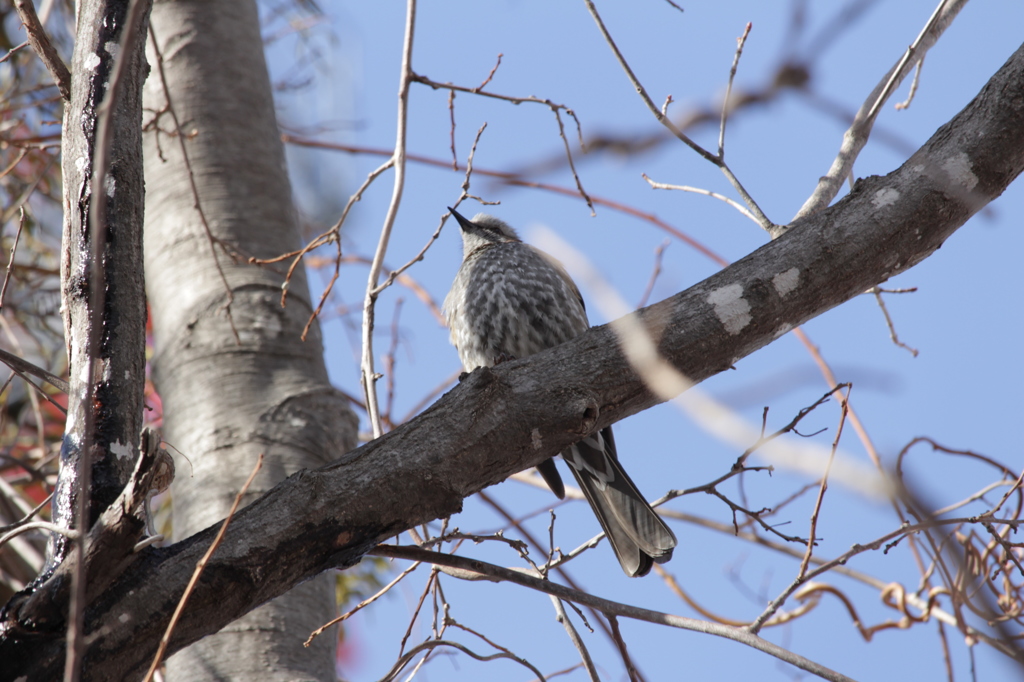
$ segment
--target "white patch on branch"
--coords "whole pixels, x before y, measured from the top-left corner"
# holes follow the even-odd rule
[[[968,190],[973,190],[979,182],[978,178],[973,172],[969,156],[965,153],[961,152],[942,161],[942,168],[950,177],[952,181],[963,186]]]
[[[873,207],[880,209],[895,203],[899,200],[900,196],[899,192],[892,188],[883,188],[876,192],[872,200]]]
[[[707,300],[714,308],[714,312],[725,328],[732,335],[738,334],[752,319],[749,313],[751,309],[749,303],[744,300],[742,286],[736,282],[715,290],[708,295]]]
[[[542,446],[542,438],[538,428],[534,428],[531,433],[531,444],[534,450],[540,450]]]
[[[799,282],[799,278],[800,272],[795,266],[786,271],[775,275],[772,279],[772,283],[780,297],[784,298],[796,288]]]
[[[83,62],[83,66],[86,70],[91,71],[95,70],[101,63],[101,59],[98,54],[94,53],[89,53],[85,58]]]
[[[111,444],[110,449],[111,453],[115,455],[120,460],[131,460],[133,456],[133,451],[129,446],[118,441]]]

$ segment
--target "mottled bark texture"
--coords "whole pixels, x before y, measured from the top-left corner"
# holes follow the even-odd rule
[[[282,269],[250,266],[247,256],[267,258],[299,247],[300,241],[260,33],[256,3],[252,0],[156,2],[150,22],[163,60],[163,82],[154,51],[149,54],[155,69],[145,88],[147,206],[146,267],[154,335],[153,379],[164,405],[164,439],[182,453],[172,489],[174,538],[186,538],[223,518],[261,452],[267,457],[246,501],[254,500],[294,471],[321,467],[355,446],[357,423],[344,398],[328,383],[319,328],[315,324],[305,343],[299,338],[311,311],[305,273],[300,267],[291,281],[287,308],[280,307]],[[306,582],[168,660],[168,680],[249,679],[272,680],[335,680],[334,647],[330,637],[319,638],[308,650],[301,645],[311,631],[336,615],[333,577],[327,574]],[[183,131],[195,192],[180,147],[168,106],[172,106]]]
[[[612,329],[602,325],[568,343],[530,357],[477,370],[417,418],[325,467],[291,476],[238,514],[200,581],[169,645],[173,652],[225,626],[252,609],[330,567],[352,565],[371,546],[410,527],[460,510],[463,498],[558,453],[584,435],[658,403],[623,357]],[[828,209],[794,224],[786,234],[694,287],[641,311],[641,321],[657,336],[662,356],[696,382],[708,378],[792,328],[905,270],[932,253],[971,216],[1003,192],[1024,168],[1024,47],[995,74],[979,95],[898,169],[888,175],[860,180],[850,195]],[[146,550],[89,608],[86,628],[97,636],[89,641],[89,679],[138,679],[148,663],[192,569],[217,530],[214,525],[170,547]],[[0,636],[0,657],[12,677],[25,670],[56,675],[62,662],[63,641],[35,640],[13,645]]]
[[[95,162],[97,110],[107,91],[129,4],[126,0],[92,0],[79,3],[77,37],[73,54],[71,98],[64,112],[62,135],[62,161],[64,220],[61,270],[63,319],[70,367],[69,405],[58,480],[52,506],[53,522],[71,527],[79,485],[76,472],[80,458],[86,455],[86,411],[94,410],[94,425],[89,456],[92,461],[89,513],[90,524],[113,502],[133,472],[143,418],[146,307],[142,256],[144,193],[141,132],[142,86],[148,69],[144,52],[144,34],[129,59],[112,113],[113,127],[109,148],[109,170],[104,185],[106,220],[102,263],[91,263],[89,211],[93,198],[91,184]],[[93,401],[87,403],[88,340],[93,324],[101,325],[100,345],[95,354]],[[44,577],[67,557],[68,539],[56,534],[50,541]],[[90,311],[90,279],[96,266],[101,267],[105,299],[101,310]]]

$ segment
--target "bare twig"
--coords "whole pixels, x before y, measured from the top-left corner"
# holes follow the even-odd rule
[[[59,155],[55,154],[49,157],[33,181],[24,186],[23,190],[17,198],[0,213],[0,223],[5,223],[10,220],[13,216],[29,199],[35,192],[39,185],[48,174],[50,169],[56,162]],[[5,140],[6,145],[11,143]]]
[[[774,238],[784,232],[783,228],[772,223],[745,189],[739,180],[720,156],[711,153],[696,143],[678,128],[655,104],[622,54],[603,22],[592,0],[584,0],[591,15],[622,68],[645,104],[659,122],[681,141],[706,160],[712,163],[722,171],[744,201],[748,208],[757,218],[757,223]]]
[[[70,389],[68,382],[37,366],[7,351],[0,349],[0,361],[9,367],[24,379],[25,374],[32,375],[49,383],[64,393],[68,393]],[[45,392],[39,391],[45,395]]]
[[[642,173],[642,177],[648,182],[653,189],[675,190],[699,194],[713,198],[724,202],[738,211],[743,215],[757,224],[757,218],[748,209],[738,202],[728,197],[712,191],[684,185],[675,185],[657,182],[653,180],[644,173]]]
[[[628,653],[625,642],[620,629],[617,616],[613,615],[608,615],[608,619],[613,632],[613,636],[623,656],[624,662],[631,682],[641,682],[641,677],[639,672],[633,664],[631,658]]]
[[[333,242],[336,249],[336,257],[332,277],[322,293],[316,309],[312,312],[302,332],[301,339],[305,340],[310,328],[321,312],[339,276],[340,266],[342,259],[340,229],[353,205],[360,200],[363,193],[379,175],[394,165],[394,158],[391,158],[369,174],[360,187],[349,199],[339,219],[331,229],[319,236],[300,250],[277,258],[264,261],[253,261],[261,263],[272,263],[292,256],[293,261],[286,275],[285,282],[282,288],[281,306],[285,305],[288,290],[287,286],[296,268],[302,261],[303,256],[319,246]]]
[[[421,562],[415,562],[379,591],[370,597],[362,601],[357,605],[345,613],[330,621],[312,632],[303,644],[304,647],[308,648],[314,639],[321,634],[328,628],[334,625],[345,621],[367,606],[373,603],[388,592],[408,575],[421,565]]]
[[[479,92],[489,84],[494,77],[501,63],[503,57],[503,53],[499,53],[497,56],[496,63],[482,83],[478,86],[475,90]]]
[[[727,120],[729,111],[730,98],[734,81],[738,66],[739,60],[742,54],[743,48],[752,28],[752,23],[748,22],[742,34],[737,40],[737,46],[733,61],[730,69],[725,96],[723,100],[718,145],[718,157],[724,159],[725,134]]]
[[[827,680],[851,682],[849,678],[744,630],[641,608],[604,599],[517,571],[461,556],[432,552],[409,546],[381,545],[369,550],[369,554],[433,563],[487,574],[491,578],[521,585],[565,600],[589,606],[605,614],[649,622],[726,638],[754,648]]]
[[[452,170],[457,172],[458,166],[457,155],[455,141],[455,137],[456,125],[454,108],[455,96],[455,91],[450,89],[448,97],[448,105],[450,121],[450,147],[452,155]]]
[[[395,303],[390,331],[391,339],[391,344],[383,359],[387,376],[387,406],[383,416],[390,428],[394,426],[392,419],[392,410],[394,403],[396,380],[395,373],[397,362],[397,354],[401,335],[399,324],[399,319],[404,299],[399,296]]]
[[[243,497],[262,466],[264,454],[260,453],[254,467],[249,476],[237,494],[218,532],[210,546],[197,564],[192,576],[181,597],[169,622],[161,641],[157,652],[144,678],[144,682],[150,682],[159,666],[170,640],[171,635],[198,580],[210,558],[221,542]]]
[[[5,359],[0,356],[0,361],[2,361],[10,367],[13,373],[23,380],[26,384],[50,403],[61,412],[66,415],[68,410],[55,400],[37,384],[29,379],[20,369],[14,367]],[[37,413],[36,418],[40,433],[43,431],[41,415]],[[58,381],[62,383],[66,386],[67,384],[58,379]],[[0,352],[6,355],[10,355],[3,351]],[[38,407],[34,403],[34,408]],[[44,372],[42,369],[38,371]],[[30,394],[34,396],[34,392]]]
[[[655,250],[655,256],[654,263],[650,277],[640,300],[637,305],[637,309],[645,307],[652,292],[657,279],[661,272],[663,255],[665,250],[670,243],[666,238]]]
[[[598,196],[591,196],[593,203],[646,221],[690,246],[711,260],[723,266],[729,265],[728,261],[697,240],[653,214],[628,205]],[[493,177],[511,186],[528,187],[572,197],[578,196],[578,192],[570,188],[547,183],[534,182],[520,179],[518,174],[478,168],[473,171],[478,175]],[[284,133],[282,140],[287,143],[314,148],[378,156],[389,156],[392,152],[384,149],[347,145],[310,139]],[[416,154],[408,154],[407,160],[414,162],[446,169],[451,168],[448,162]],[[278,260],[294,256],[294,252],[278,258]],[[323,243],[317,243],[306,248],[302,253]]]
[[[917,62],[913,78],[905,100],[894,105],[895,109],[902,110],[909,108],[915,96],[919,83],[924,61],[924,57],[923,57],[917,61]]]
[[[18,521],[0,528],[0,533],[6,533],[22,526],[28,523],[43,509],[49,504],[52,499],[52,492],[45,497],[45,499]],[[45,483],[45,478],[37,471],[27,466],[23,463],[13,458],[9,458],[20,467],[29,472],[35,479]],[[55,532],[63,534],[74,532],[65,528]],[[1,546],[4,541],[0,541]]]
[[[5,63],[8,59],[21,50],[29,46],[30,44],[28,40],[27,40],[13,47],[2,57],[0,57],[0,63]]]
[[[380,437],[383,433],[376,390],[376,382],[380,375],[374,370],[373,340],[374,316],[378,281],[394,223],[400,204],[404,187],[406,164],[406,139],[408,120],[408,101],[409,87],[413,76],[412,67],[412,55],[416,10],[416,0],[407,0],[407,9],[398,100],[398,113],[396,129],[396,142],[393,157],[395,175],[392,196],[370,270],[363,307],[361,377],[371,429],[375,438]]]
[[[26,29],[29,43],[40,58],[53,77],[64,102],[70,101],[71,87],[71,73],[60,57],[47,35],[35,11],[32,0],[15,0],[14,5]]]
[[[918,357],[919,351],[915,348],[911,347],[899,339],[895,329],[894,325],[881,293],[907,293],[918,290],[915,288],[888,291],[874,286],[869,292],[873,294],[885,318],[892,342],[896,345],[905,349],[912,354],[913,357]]]
[[[39,529],[61,534],[70,539],[76,540],[80,537],[80,533],[76,530],[68,529],[46,521],[35,521],[19,525],[13,530],[0,537],[0,546],[2,546],[14,537],[26,532]]]
[[[481,491],[478,496],[511,524],[520,532],[530,545],[544,553],[544,547],[513,515],[484,491]],[[553,567],[565,582],[574,589],[581,589],[563,566],[564,561],[556,561],[544,567],[545,576],[549,574]],[[613,639],[610,627],[605,619],[600,617],[599,611],[592,610],[598,625],[609,639]],[[582,492],[579,499],[583,499]]]
[[[15,235],[3,281],[2,288],[0,288],[0,311],[2,311],[6,293],[12,272],[17,249],[23,229],[25,220],[25,215],[23,206],[19,207],[20,217],[17,231]]]
[[[446,324],[438,304],[424,286],[404,272],[396,276],[395,281],[405,287],[411,292],[423,303],[434,318],[442,327]],[[335,277],[337,276],[338,264],[348,264],[355,263],[370,266],[372,262],[370,258],[358,255],[340,256],[340,260],[336,257],[330,260],[335,266]],[[324,260],[314,256],[306,256],[307,262],[312,268],[321,267]],[[314,318],[312,316],[306,325],[311,325]]]
[[[820,484],[819,492],[811,515],[809,535],[806,552],[798,571],[798,577],[806,575],[816,540],[817,523],[825,493],[828,487],[828,476],[840,441],[848,410],[849,395],[852,387],[847,385],[846,395],[842,402],[840,419],[835,438],[834,438],[828,462]]]
[[[574,111],[565,105],[556,103],[551,100],[532,96],[521,97],[504,95],[481,89],[488,83],[494,72],[490,75],[479,87],[470,88],[449,83],[440,83],[420,74],[412,74],[413,80],[435,89],[446,89],[452,92],[462,92],[510,102],[514,104],[529,103],[536,103],[546,105],[554,114],[558,125],[560,138],[562,139],[568,163],[577,187],[577,193],[585,200],[593,215],[594,208],[592,200],[584,188],[575,167],[570,145],[567,138],[560,112],[564,112],[575,120],[580,146],[583,147],[581,125]]]
[[[527,661],[507,651],[501,651],[488,655],[482,655],[475,652],[458,642],[440,639],[432,639],[417,645],[397,661],[389,672],[382,677],[380,682],[389,682],[397,677],[400,672],[407,666],[412,659],[422,651],[429,651],[435,648],[444,646],[455,648],[477,660],[485,662],[500,659],[507,659],[512,660],[529,669],[542,681],[546,679],[534,666]]]
[[[827,173],[821,177],[814,191],[793,219],[798,219],[815,213],[825,208],[838,193],[843,183],[851,174],[854,163],[867,141],[880,108],[913,67],[914,63],[921,60],[955,18],[967,0],[941,0],[918,36],[894,67],[886,74],[867,97],[855,116],[853,123],[844,134],[840,150]]]

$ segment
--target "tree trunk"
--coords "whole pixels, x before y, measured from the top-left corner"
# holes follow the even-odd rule
[[[172,489],[174,536],[183,539],[222,518],[262,452],[267,460],[246,497],[249,502],[298,469],[319,467],[355,446],[357,422],[343,397],[331,387],[326,374],[319,328],[315,325],[304,343],[298,339],[311,312],[305,274],[300,268],[290,282],[288,307],[280,308],[282,272],[247,264],[247,257],[272,257],[300,246],[294,209],[263,51],[256,4],[250,0],[157,2],[151,20],[170,98],[168,103],[155,52],[149,54],[155,69],[144,90],[147,109],[160,112],[145,136],[147,203],[146,267],[154,336],[153,378],[164,405],[164,439],[184,455],[176,460],[178,474]],[[318,638],[308,650],[301,645],[309,633],[336,613],[333,575],[326,574],[304,583],[168,660],[170,680],[233,679],[335,679],[332,638]],[[180,123],[194,184],[184,160],[169,105]]]
[[[89,526],[118,495],[132,473],[142,425],[145,376],[145,327],[146,321],[142,245],[144,187],[141,144],[142,88],[146,70],[143,31],[121,79],[118,100],[111,109],[113,126],[109,142],[109,171],[105,179],[105,226],[101,226],[105,243],[100,264],[91,262],[89,217],[97,138],[97,111],[109,87],[118,45],[122,36],[129,3],[121,0],[95,0],[78,6],[78,33],[73,57],[71,98],[65,108],[62,135],[62,159],[64,222],[61,265],[62,311],[70,370],[69,406],[58,481],[54,495],[52,517],[56,524],[71,528],[80,483],[77,477],[78,463],[88,449],[92,463],[89,496]],[[48,562],[40,578],[48,576],[67,555],[68,539],[54,533],[48,546]],[[92,352],[96,364],[92,400],[86,399],[90,334],[95,324],[101,325],[99,348]],[[102,267],[103,308],[92,312],[90,298],[93,267]],[[92,432],[87,434],[87,410],[94,410]],[[146,11],[141,16],[144,31]]]

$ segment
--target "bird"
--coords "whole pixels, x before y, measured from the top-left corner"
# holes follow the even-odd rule
[[[465,372],[534,354],[570,340],[590,328],[580,291],[561,264],[548,254],[523,242],[513,228],[500,219],[482,212],[470,220],[448,207],[462,230],[463,260],[443,305],[452,343],[456,347]],[[674,534],[643,497],[620,464],[610,425],[592,434],[560,453],[584,494],[607,537],[624,572],[631,577],[645,576],[655,563],[668,562],[677,543]],[[553,457],[536,468],[555,495],[562,500],[566,491]]]

